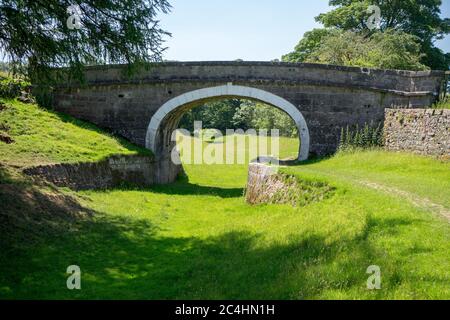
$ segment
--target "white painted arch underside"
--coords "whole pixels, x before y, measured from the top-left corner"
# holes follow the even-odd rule
[[[299,161],[308,159],[310,141],[309,132],[305,119],[299,110],[290,102],[278,96],[266,91],[260,89],[249,87],[229,84],[220,86],[205,88],[185,93],[170,100],[160,107],[153,116],[148,127],[146,137],[146,147],[154,152],[157,150],[157,135],[159,128],[165,117],[178,108],[185,105],[199,100],[224,96],[232,96],[253,99],[260,101],[278,108],[287,113],[295,122],[298,130],[300,141],[300,148],[298,157]]]

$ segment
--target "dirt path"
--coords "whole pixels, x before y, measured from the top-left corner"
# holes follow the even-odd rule
[[[370,188],[382,191],[386,193],[393,194],[406,199],[417,207],[424,208],[438,214],[439,215],[445,217],[450,223],[450,211],[443,206],[439,204],[437,204],[426,198],[420,197],[414,194],[397,188],[379,184],[374,182],[354,180],[361,184]]]
[[[387,194],[394,195],[405,199],[417,207],[425,209],[445,218],[450,223],[450,210],[440,204],[435,203],[429,199],[419,196],[416,194],[394,187],[385,185],[378,183],[372,181],[364,180],[356,176],[350,177],[347,175],[340,174],[335,172],[319,170],[308,170],[317,173],[329,175],[339,179],[348,181],[376,190],[383,192]]]

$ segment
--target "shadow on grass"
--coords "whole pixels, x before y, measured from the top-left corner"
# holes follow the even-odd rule
[[[104,190],[105,191],[111,191],[115,190],[126,191],[148,191],[153,193],[171,195],[195,195],[216,196],[222,198],[235,198],[242,197],[244,192],[244,188],[224,188],[200,185],[183,182],[176,182],[171,184],[163,185],[155,185],[147,188],[143,188],[138,186],[124,184],[120,186]],[[101,193],[101,190],[96,191]]]
[[[262,236],[248,231],[230,231],[205,238],[164,236],[157,225],[148,220],[121,217],[96,213],[94,218],[75,222],[72,229],[56,235],[47,235],[43,244],[29,248],[21,248],[9,253],[4,251],[0,255],[0,298],[89,299],[103,298],[108,299],[308,299],[318,297],[328,290],[359,290],[366,293],[367,266],[383,258],[384,253],[379,253],[364,239],[330,242],[317,234],[299,235],[282,244],[265,245]],[[82,290],[69,291],[66,287],[66,268],[70,265],[79,265],[82,271]],[[395,274],[395,282],[402,283],[401,275]],[[383,285],[389,284],[389,277],[384,276]],[[374,299],[383,293],[373,293]],[[400,221],[391,223],[405,224]]]
[[[196,195],[217,196],[221,198],[235,198],[242,197],[244,193],[244,188],[224,188],[194,184],[189,182],[189,178],[185,175],[180,175],[177,180],[178,181],[168,184],[155,185],[145,188],[130,184],[124,184],[105,190],[108,191],[114,190],[129,191],[148,191],[154,193],[170,195]]]
[[[104,217],[83,225],[79,232],[45,247],[41,247],[21,255],[17,255],[7,266],[3,265],[0,296],[28,298],[116,298],[135,299],[256,298],[268,297],[272,294],[274,298],[289,298],[289,292],[279,291],[283,287],[273,287],[287,276],[289,268],[310,263],[320,256],[324,259],[330,259],[333,255],[332,249],[327,249],[321,238],[312,237],[290,246],[276,246],[268,248],[257,248],[255,244],[258,237],[246,232],[231,232],[201,240],[194,237],[182,237],[178,238],[157,236],[157,228],[147,221]],[[81,291],[70,291],[65,288],[65,271],[68,265],[80,265],[83,277]],[[306,276],[299,272],[299,279]]]
[[[24,176],[13,169],[5,166],[0,165],[0,236],[1,250],[5,252],[21,246],[39,242],[45,236],[51,234],[60,234],[70,229],[73,223],[80,221],[87,217],[92,216],[93,211],[82,206],[75,197],[62,193],[52,185],[41,181],[34,181],[29,177]]]
[[[155,193],[161,193],[169,195],[198,195],[217,196],[223,198],[235,198],[242,197],[244,192],[244,188],[223,188],[208,186],[204,186],[196,184],[192,184],[187,182],[177,182],[172,184],[166,185],[158,185],[153,187],[152,186],[150,190]]]
[[[322,298],[331,292],[339,292],[343,298],[347,292],[353,297],[384,298],[389,291],[368,292],[366,288],[367,275],[366,270],[369,265],[376,264],[383,267],[383,287],[394,290],[410,280],[408,273],[401,272],[401,265],[412,255],[420,252],[405,252],[393,259],[382,249],[373,246],[369,239],[379,232],[386,234],[395,233],[397,229],[416,223],[410,219],[368,219],[364,231],[349,238],[328,239],[318,230],[294,235],[279,242],[267,242],[263,234],[247,230],[229,230],[203,237],[188,234],[170,235],[154,221],[94,212],[81,206],[74,198],[60,194],[36,195],[40,190],[30,190],[28,185],[11,190],[0,183],[1,213],[5,218],[1,223],[2,227],[9,226],[8,233],[16,235],[7,242],[1,236],[0,267],[0,298],[55,299],[295,299]],[[175,185],[155,187],[168,194],[193,194],[200,191],[210,193],[211,189],[179,182]],[[82,272],[82,290],[67,290],[66,285],[67,276],[66,270],[69,265],[79,265]],[[25,214],[20,224],[14,224],[15,214]],[[238,191],[217,190],[224,196],[231,196]],[[73,216],[75,211],[93,213],[85,217]],[[32,234],[40,240],[30,242],[28,237]],[[430,278],[423,280],[432,283],[435,279]],[[13,181],[14,177],[9,176],[6,180]]]
[[[324,156],[310,155],[310,156],[307,160],[301,161],[296,161],[290,165],[300,166],[305,165],[309,165],[314,164],[331,159],[336,154],[332,154]]]

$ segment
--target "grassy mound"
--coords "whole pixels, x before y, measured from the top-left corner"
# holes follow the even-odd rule
[[[0,133],[7,135],[15,142],[7,143],[0,141],[0,163],[17,166],[28,166],[64,162],[68,163],[96,161],[115,154],[149,154],[149,151],[131,144],[124,139],[113,136],[93,125],[66,115],[42,109],[34,104],[26,104],[13,100],[0,100],[4,106],[0,112]]]

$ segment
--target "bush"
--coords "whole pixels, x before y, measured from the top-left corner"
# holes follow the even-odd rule
[[[28,92],[30,91],[31,85],[29,82],[19,79],[5,78],[7,79],[4,79],[0,80],[0,97],[3,98],[11,98],[11,99],[19,97],[23,91]]]

